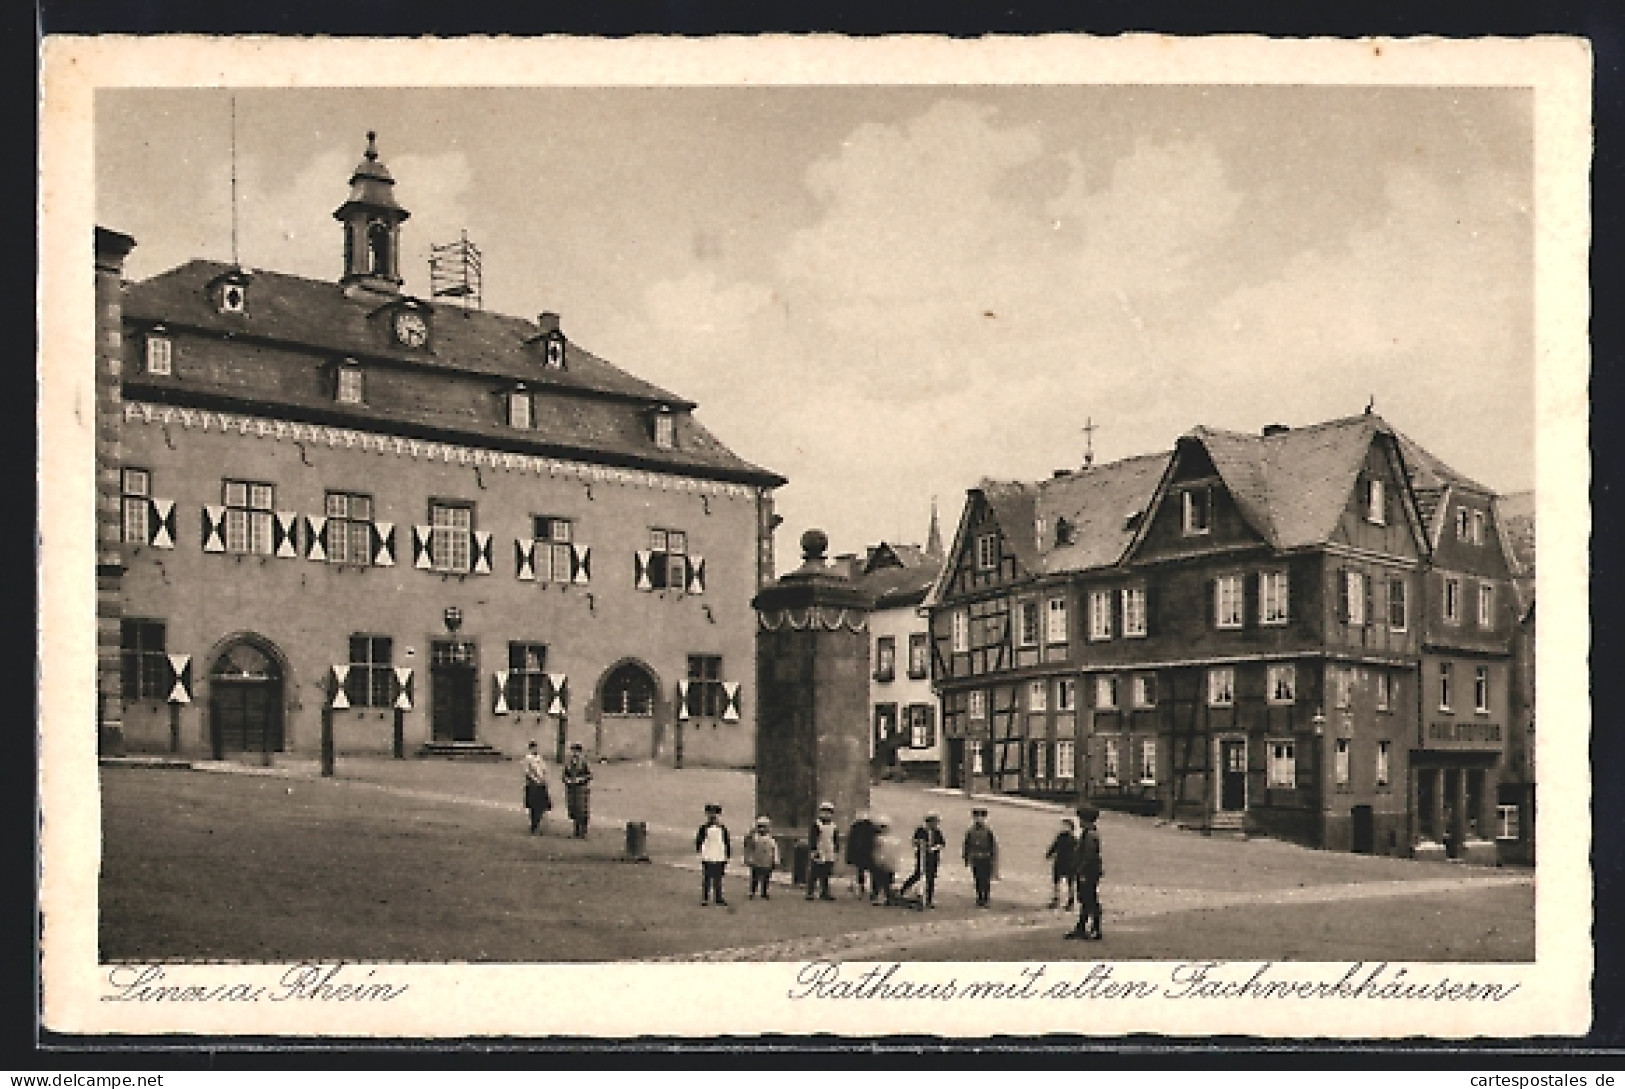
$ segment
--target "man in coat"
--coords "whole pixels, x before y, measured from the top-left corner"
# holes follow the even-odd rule
[[[966,832],[963,845],[963,859],[972,871],[977,907],[990,907],[991,881],[997,861],[997,846],[996,839],[986,820],[989,811],[984,807],[974,807],[972,811],[973,824]]]
[[[1082,827],[1076,851],[1080,913],[1076,927],[1065,935],[1069,939],[1102,940],[1101,924],[1102,910],[1098,894],[1098,885],[1103,873],[1101,842],[1096,826],[1100,811],[1091,806],[1078,809],[1078,815]]]
[[[848,831],[844,856],[845,862],[854,869],[855,894],[861,897],[865,894],[866,879],[872,877],[874,869],[873,854],[877,831],[875,824],[866,811],[860,811]],[[875,899],[876,892],[871,890],[870,899]]]
[[[927,813],[922,824],[915,829],[912,837],[914,849],[914,870],[900,888],[899,895],[906,897],[911,889],[924,878],[924,908],[934,908],[934,890],[942,852],[945,847],[945,838],[939,827],[940,817],[936,811]]]
[[[566,789],[567,810],[574,826],[573,835],[577,838],[586,838],[590,814],[590,784],[593,774],[590,764],[585,757],[581,743],[573,743],[570,747],[570,754],[562,774],[562,779]]]
[[[537,741],[529,742],[527,753],[524,759],[524,803],[529,813],[531,834],[538,834],[542,820],[551,807],[551,800],[548,792],[545,763],[539,752]]]
[[[842,836],[834,821],[834,805],[827,801],[820,804],[817,816],[809,831],[809,868],[807,876],[806,899],[814,899],[816,885],[820,888],[819,898],[827,901],[836,899],[830,892],[830,879],[841,848]]]

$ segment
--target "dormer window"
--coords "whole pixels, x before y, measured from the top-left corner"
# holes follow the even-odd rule
[[[354,360],[347,360],[338,366],[336,373],[335,400],[340,403],[358,405],[364,403],[364,374],[362,369]]]
[[[560,370],[565,370],[565,344],[563,334],[555,333],[544,339],[544,365],[547,369]]]
[[[145,369],[148,374],[168,376],[172,374],[172,342],[161,326],[157,327],[146,334],[144,345]]]
[[[213,279],[208,286],[215,307],[219,313],[241,315],[246,313],[247,292],[251,276],[248,271],[239,267],[235,267],[225,271]]]
[[[675,445],[675,417],[667,410],[663,410],[653,417],[653,437],[655,445],[661,449],[673,449]]]
[[[1074,526],[1064,517],[1058,517],[1055,526],[1055,543],[1058,547],[1071,545],[1074,540]]]
[[[507,417],[509,426],[518,429],[529,429],[533,426],[531,393],[521,384],[507,393]]]

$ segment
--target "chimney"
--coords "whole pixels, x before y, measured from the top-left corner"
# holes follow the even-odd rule
[[[1278,423],[1272,423],[1264,426],[1261,433],[1263,437],[1270,437],[1288,432],[1291,429],[1286,425]]]
[[[538,315],[537,322],[540,332],[544,335],[551,333],[558,332],[560,328],[560,317],[556,312],[544,311]]]

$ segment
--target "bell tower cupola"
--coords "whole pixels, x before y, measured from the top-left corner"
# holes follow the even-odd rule
[[[388,169],[378,158],[375,132],[368,131],[366,152],[350,178],[350,196],[332,215],[341,223],[344,234],[344,272],[340,282],[347,285],[356,284],[381,292],[397,294],[403,281],[400,271],[400,227],[410,213],[396,202],[393,191],[395,182]]]

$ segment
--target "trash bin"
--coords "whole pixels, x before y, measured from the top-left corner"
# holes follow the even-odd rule
[[[810,849],[807,843],[802,842],[795,845],[793,854],[792,877],[792,884],[796,886],[806,886],[809,871],[810,857]]]
[[[625,825],[625,856],[626,860],[638,862],[646,862],[650,861],[647,851],[647,826],[645,821],[630,821]]]

